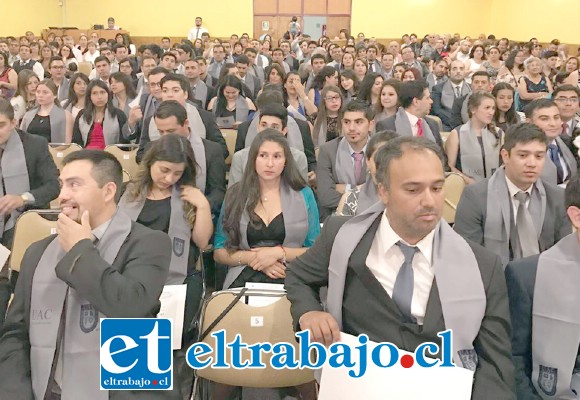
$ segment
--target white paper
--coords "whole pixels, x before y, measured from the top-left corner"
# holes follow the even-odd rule
[[[131,109],[139,105],[140,96],[137,96],[133,101],[129,103],[129,108],[131,108]]]
[[[349,368],[330,368],[327,363],[323,368],[322,373],[319,400],[355,399],[376,400],[397,400],[401,399],[410,400],[469,400],[471,396],[473,377],[473,371],[458,367],[440,367],[422,368],[415,363],[411,368],[405,369],[397,363],[394,367],[382,368],[374,365],[370,358],[371,350],[378,344],[370,341],[367,344],[367,352],[368,356],[366,373],[361,378],[353,378],[348,375]],[[352,349],[353,358],[359,354],[355,347],[360,345],[358,338],[341,332],[341,341],[349,345]],[[399,349],[399,359],[406,354],[413,354]],[[388,350],[384,349],[382,353],[385,353],[384,362],[388,361]],[[433,360],[425,356],[426,361]],[[358,372],[357,366],[354,372]]]
[[[0,268],[5,265],[11,253],[11,251],[7,248],[4,246],[0,244]]]
[[[182,336],[184,320],[184,313],[187,285],[184,284],[180,285],[165,285],[160,298],[161,306],[160,311],[157,316],[159,318],[167,318],[172,319],[173,341],[172,349],[176,350],[181,348]]]
[[[251,306],[256,307],[262,307],[267,306],[274,303],[281,298],[278,296],[253,296],[243,296],[247,298],[247,302],[243,297],[239,300]],[[251,290],[260,290],[278,292],[285,293],[284,285],[282,284],[262,283],[246,282],[245,287]],[[258,325],[251,325],[254,326],[260,326]]]

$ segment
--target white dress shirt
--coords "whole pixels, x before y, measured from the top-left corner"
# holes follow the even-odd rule
[[[514,222],[517,221],[517,214],[520,203],[514,196],[521,191],[506,175],[506,180],[508,188],[508,192],[509,192],[514,215]],[[528,198],[525,205],[527,208],[529,205],[534,185],[532,183],[528,189],[524,191],[529,194]]]
[[[419,118],[418,117],[414,115],[409,113],[410,112],[405,111],[410,122],[413,136],[417,136],[418,130],[418,122]]]
[[[192,41],[192,42],[196,39],[201,39],[203,33],[209,33],[207,29],[203,27],[199,27],[195,26],[189,30],[188,35],[188,40]]]
[[[382,217],[365,263],[391,298],[392,296],[397,276],[405,258],[397,243],[400,241],[407,244],[391,227],[385,212]],[[415,245],[420,250],[415,253],[412,264],[414,275],[414,287],[411,306],[411,313],[419,325],[423,324],[427,305],[434,277],[434,269],[432,265],[433,242],[435,230],[433,230]]]

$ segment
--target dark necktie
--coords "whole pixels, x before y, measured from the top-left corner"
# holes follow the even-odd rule
[[[514,196],[519,203],[516,220],[516,228],[519,239],[521,251],[521,257],[527,257],[533,255],[539,254],[539,248],[536,230],[530,213],[526,205],[529,195],[527,192],[520,191]]]
[[[459,86],[456,86],[455,89],[455,97],[461,97],[461,91]]]
[[[199,39],[199,34],[200,30],[199,26],[196,31],[195,39]]]
[[[417,247],[413,247],[406,245],[399,241],[397,244],[404,256],[404,261],[397,275],[393,290],[392,299],[397,305],[402,314],[410,321],[414,321],[411,313],[411,308],[414,286],[414,274],[412,264],[414,256],[418,249]]]
[[[355,152],[354,154],[353,152],[354,164],[354,170],[356,183],[357,185],[359,181],[361,176],[362,168],[362,161],[364,157],[364,156],[363,152]]]
[[[568,127],[566,123],[562,123],[562,133],[560,134],[565,135],[569,134],[568,133]]]
[[[549,145],[549,152],[550,158],[555,165],[556,166],[557,174],[557,183],[559,184],[563,183],[564,176],[564,172],[563,168],[559,154],[559,149],[557,145],[558,144],[553,143]]]

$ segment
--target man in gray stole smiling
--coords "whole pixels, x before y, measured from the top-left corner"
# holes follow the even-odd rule
[[[444,201],[444,159],[439,146],[426,138],[400,137],[388,142],[375,153],[376,171],[380,201],[363,213],[350,219],[343,217],[332,217],[327,220],[321,233],[312,247],[288,266],[285,284],[296,328],[311,331],[314,340],[329,344],[340,339],[339,330],[354,335],[367,334],[372,341],[390,342],[402,349],[413,352],[419,344],[426,342],[441,343],[437,333],[449,329],[453,330],[452,354],[455,365],[474,371],[473,400],[514,399],[514,370],[511,357],[509,308],[502,263],[499,257],[478,245],[467,241],[453,231],[441,218]],[[319,289],[328,285],[327,311],[320,304]]]
[[[579,355],[580,337],[580,292],[577,287],[580,277],[580,232],[575,232],[565,237],[548,250],[540,254],[510,262],[505,270],[513,328],[512,342],[514,363],[516,368],[516,384],[518,399],[580,399],[580,359]],[[568,217],[576,229],[580,231],[580,178],[577,174],[569,182],[566,188],[565,203]]]
[[[109,392],[100,390],[100,340],[99,321],[100,317],[131,318],[155,317],[160,307],[159,298],[168,274],[171,251],[170,239],[164,232],[151,230],[134,222],[116,208],[122,182],[122,167],[114,156],[99,150],[83,150],[70,154],[64,159],[60,179],[62,185],[59,200],[62,211],[58,218],[56,235],[52,235],[31,245],[25,253],[13,300],[0,335],[0,399],[78,400],[135,399],[178,399],[172,392],[135,392],[131,391]]]

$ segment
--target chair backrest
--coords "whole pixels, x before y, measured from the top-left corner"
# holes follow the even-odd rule
[[[88,76],[89,76],[93,68],[92,63],[88,62],[79,62],[78,65],[78,71],[83,73]]]
[[[62,143],[49,143],[49,151],[55,163],[56,166],[59,171],[62,167],[62,162],[65,157],[69,154],[79,150],[83,150],[81,146],[75,143],[66,144]]]
[[[221,129],[221,132],[226,142],[227,148],[229,152],[229,154],[225,161],[226,165],[231,165],[233,155],[235,151],[235,147],[237,136],[237,130],[235,129]]]
[[[127,183],[131,181],[132,177],[131,176],[127,171],[123,169],[122,174],[123,172],[123,183]]]
[[[446,222],[450,224],[454,223],[457,205],[464,189],[466,185],[464,180],[459,174],[455,173],[449,173],[445,179],[444,189],[445,197],[445,202],[443,210],[443,218]]]
[[[286,342],[293,345],[298,356],[298,345],[294,335],[292,319],[290,312],[290,304],[283,292],[265,292],[250,290],[245,295],[265,297],[278,297],[278,300],[271,304],[259,307],[251,306],[239,300],[235,305],[202,341],[213,347],[215,353],[216,343],[210,333],[225,330],[226,343],[233,341],[236,335],[240,334],[243,342],[249,345],[264,342],[274,343]],[[313,371],[308,369],[286,369],[276,370],[270,366],[271,354],[265,352],[262,356],[262,361],[267,367],[263,369],[220,369],[204,368],[196,371],[196,376],[226,385],[269,388],[297,386],[314,380]],[[213,293],[206,301],[202,311],[200,332],[204,332],[228,306],[234,299],[239,290],[233,289]],[[249,350],[243,350],[241,359],[242,363],[249,359],[250,354]],[[231,363],[231,348],[225,351],[225,361]],[[216,356],[210,352],[214,360]]]
[[[21,263],[25,252],[30,245],[35,242],[43,239],[56,232],[56,226],[57,222],[48,220],[42,217],[41,214],[57,214],[50,211],[33,210],[22,213],[16,223],[10,261],[10,269],[16,272],[20,272]]]
[[[136,160],[136,156],[138,148],[138,145],[131,144],[125,145],[123,144],[107,145],[104,150],[114,155],[118,159],[121,164],[122,168],[128,173],[130,177],[136,176],[139,166]]]

